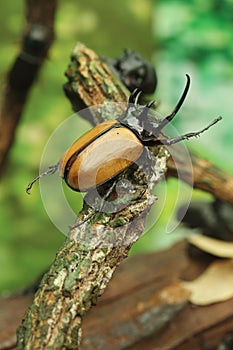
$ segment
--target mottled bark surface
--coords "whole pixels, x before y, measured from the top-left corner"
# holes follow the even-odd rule
[[[18,349],[78,349],[81,337],[81,324],[84,316],[91,306],[96,304],[98,298],[104,291],[115,269],[127,255],[132,244],[139,238],[143,231],[147,214],[155,199],[152,193],[153,186],[163,178],[166,171],[166,162],[169,155],[164,147],[155,147],[153,151],[156,155],[153,161],[146,160],[143,170],[132,168],[126,171],[119,177],[134,184],[134,189],[131,195],[128,189],[121,193],[117,203],[124,209],[108,214],[95,212],[92,206],[85,204],[77,219],[77,226],[71,229],[70,235],[57,255],[55,260],[49,271],[44,277],[33,303],[27,312],[21,325],[18,330]],[[71,64],[66,73],[68,80],[65,89],[69,99],[75,95],[75,110],[81,99],[81,106],[104,102],[120,102],[127,99],[127,91],[121,84],[116,77],[112,76],[111,72],[105,63],[101,63],[97,55],[79,43],[72,53]],[[91,112],[90,116],[95,124],[100,122],[104,116],[108,120],[113,115],[106,110],[106,114],[100,115],[98,109]],[[95,202],[96,198],[89,192],[86,203]],[[154,170],[149,180],[145,175],[144,171],[150,172],[152,165]],[[108,187],[104,186],[100,189],[102,195],[108,191]],[[121,113],[125,105],[123,105],[118,112]]]

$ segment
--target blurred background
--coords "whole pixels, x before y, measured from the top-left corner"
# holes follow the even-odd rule
[[[52,133],[72,112],[69,102],[64,95],[62,86],[66,81],[64,73],[69,63],[70,52],[77,41],[81,41],[99,54],[113,58],[122,55],[125,48],[134,50],[153,63],[158,75],[158,85],[154,98],[159,101],[159,113],[165,116],[174,106],[180,96],[185,83],[185,73],[190,73],[192,80],[192,85],[187,99],[173,124],[180,133],[195,131],[205,126],[220,114],[224,120],[200,138],[185,143],[189,148],[228,172],[233,172],[232,156],[233,134],[233,122],[231,114],[233,91],[233,0],[189,0],[184,1],[166,0],[133,0],[103,1],[66,0],[59,2],[55,23],[56,39],[50,50],[50,54],[39,76],[30,93],[23,116],[0,183],[0,292],[5,293],[26,287],[47,269],[65,238],[50,221],[42,203],[38,185],[34,188],[30,197],[26,195],[25,189],[29,181],[37,175],[44,146]],[[1,2],[0,20],[1,24],[1,45],[0,66],[1,86],[4,81],[4,77],[19,51],[19,46],[25,19],[25,5],[23,0]],[[173,179],[166,182],[166,200],[156,224],[149,227],[148,231],[133,247],[132,254],[164,248],[184,234],[184,228],[180,225],[168,235],[166,231],[166,225],[174,211],[174,204],[177,191],[177,180]],[[75,193],[67,193],[76,210],[81,209],[82,197]],[[201,198],[207,201],[211,200],[211,196],[195,190],[192,195],[194,201]],[[161,184],[155,190],[156,195],[163,197],[165,184]],[[89,128],[88,124],[80,121],[79,135]],[[186,185],[181,185],[181,203],[185,201]],[[154,212],[159,205],[158,201],[154,206]]]

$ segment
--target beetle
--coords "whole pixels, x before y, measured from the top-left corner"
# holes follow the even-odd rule
[[[61,158],[59,162],[49,168],[34,179],[26,188],[26,192],[29,193],[32,186],[37,180],[46,175],[52,174],[59,170],[59,174],[65,181],[68,186],[74,190],[80,192],[85,192],[104,184],[113,179],[138,160],[142,154],[145,147],[163,145],[168,146],[189,138],[198,136],[223,118],[219,117],[211,122],[208,126],[197,132],[192,132],[173,138],[168,138],[161,134],[162,130],[175,116],[184,102],[190,86],[190,76],[186,75],[187,81],[183,92],[177,104],[174,109],[168,116],[161,120],[156,119],[152,120],[148,120],[148,110],[154,105],[154,101],[149,102],[146,106],[139,105],[138,101],[141,91],[137,89],[130,96],[126,110],[118,119],[103,122],[92,129],[82,136],[71,145]]]
[[[118,58],[112,59],[104,58],[110,67],[115,70],[118,75],[120,79],[129,90],[131,93],[138,87],[144,94],[151,94],[155,92],[157,85],[157,76],[156,71],[150,62],[146,60],[138,53],[129,49],[125,49],[124,54]]]

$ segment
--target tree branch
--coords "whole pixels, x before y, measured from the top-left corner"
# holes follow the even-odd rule
[[[192,152],[189,151],[192,163],[192,169],[188,168],[186,164],[185,159],[182,154],[182,148],[178,145],[174,145],[177,146],[173,149],[173,153],[175,160],[171,157],[169,158],[168,163],[168,169],[167,176],[178,177],[177,168],[179,168],[179,175],[180,179],[197,189],[202,190],[211,194],[216,198],[222,201],[233,205],[233,177],[222,170],[210,162],[200,157]]]
[[[20,52],[7,75],[2,94],[2,103],[0,113],[0,171],[2,170],[9,152],[14,140],[16,129],[22,115],[28,94],[48,53],[48,51],[54,39],[54,20],[57,3],[57,0],[45,1],[47,0],[26,0],[26,23],[23,32],[23,36],[21,44]]]
[[[128,180],[135,185],[133,194],[129,196],[129,191],[122,193],[118,204],[124,208],[114,213],[96,213],[92,206],[86,204],[97,201],[91,193],[87,193],[88,199],[84,203],[83,209],[78,216],[76,227],[71,228],[70,235],[57,255],[55,260],[49,271],[43,279],[32,305],[27,312],[21,325],[18,330],[18,349],[78,349],[81,337],[81,326],[82,320],[89,308],[94,305],[106,287],[115,269],[128,254],[130,247],[140,236],[144,228],[146,215],[155,199],[152,193],[153,186],[161,180],[166,170],[166,161],[169,155],[164,147],[155,147],[154,151],[156,155],[153,162],[154,171],[148,183],[144,171],[151,169],[151,163],[145,164],[143,172],[137,169],[129,169],[121,175],[121,179]],[[70,78],[65,90],[68,96],[71,90],[72,97],[77,91],[79,96],[75,100],[75,107],[79,97],[82,105],[90,105],[104,101],[125,101],[129,94],[122,84],[111,73],[108,67],[100,60],[98,56],[84,46],[79,43],[72,54],[72,63],[65,74]],[[113,114],[106,111],[106,115],[99,115],[98,109],[89,115],[93,122],[100,122],[103,117],[107,118]],[[106,193],[106,186],[102,186],[99,192]]]

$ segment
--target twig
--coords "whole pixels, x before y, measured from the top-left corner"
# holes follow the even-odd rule
[[[233,177],[222,170],[210,162],[198,156],[192,152],[190,152],[190,155],[192,163],[192,168],[188,168],[182,155],[182,149],[177,144],[176,148],[173,152],[176,162],[171,158],[169,158],[168,163],[168,169],[167,176],[178,177],[177,168],[179,168],[179,175],[180,179],[197,189],[202,190],[211,194],[216,198],[233,205]]]
[[[27,100],[28,94],[48,53],[48,51],[54,39],[54,20],[57,3],[57,0],[45,1],[47,0],[26,0],[26,22],[23,34],[20,51],[7,75],[2,94],[2,102],[0,112],[0,171],[2,171],[4,165],[8,154],[13,143],[17,126],[20,120]]]

